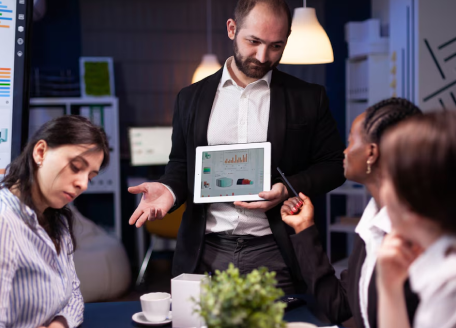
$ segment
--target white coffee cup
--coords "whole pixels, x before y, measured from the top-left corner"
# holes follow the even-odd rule
[[[293,322],[291,323],[287,323],[286,327],[289,328],[317,328],[317,326],[313,324],[309,323],[301,322]]]
[[[169,314],[170,308],[171,296],[169,293],[159,292],[155,292],[142,295],[140,299],[142,311],[147,320],[151,322],[158,322],[166,320]]]

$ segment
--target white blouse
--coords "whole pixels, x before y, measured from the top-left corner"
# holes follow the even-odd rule
[[[456,328],[456,236],[451,236],[447,235],[442,237],[435,242],[422,254],[414,261],[409,269],[410,281],[412,290],[418,294],[420,298],[420,303],[417,310],[414,321],[414,328]]]
[[[391,223],[385,207],[378,209],[374,199],[372,197],[364,211],[360,221],[355,230],[363,240],[365,242],[366,256],[361,271],[359,283],[359,294],[361,314],[364,322],[365,328],[370,328],[368,317],[368,294],[369,286],[376,263],[378,250],[382,243],[384,236],[391,231]]]

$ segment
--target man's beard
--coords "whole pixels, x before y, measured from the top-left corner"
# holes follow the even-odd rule
[[[250,78],[259,79],[266,75],[269,71],[273,69],[279,64],[281,57],[279,58],[277,62],[273,63],[269,61],[262,63],[256,59],[251,57],[243,58],[239,51],[237,44],[236,37],[233,43],[234,57],[235,63],[238,69],[245,75]]]

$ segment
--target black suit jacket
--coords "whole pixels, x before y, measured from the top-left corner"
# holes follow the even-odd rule
[[[331,322],[340,323],[349,319],[352,315],[357,328],[361,328],[365,327],[361,312],[359,294],[359,282],[361,274],[361,270],[366,256],[365,244],[361,237],[356,233],[355,237],[353,251],[349,258],[348,269],[343,271],[339,280],[335,275],[335,272],[324,251],[321,244],[317,228],[313,226],[291,237],[300,264],[303,277],[307,284],[310,293],[314,295],[319,308],[324,312]],[[376,275],[374,270],[369,286],[368,293],[368,317],[370,328],[377,328],[377,317],[378,297],[376,287]],[[412,292],[408,280],[404,286],[404,294],[406,299],[407,309],[410,324],[412,327],[413,320],[419,301],[418,296]]]
[[[279,166],[284,171],[294,188],[310,196],[327,192],[341,185],[345,180],[343,173],[343,151],[344,147],[337,130],[336,123],[331,115],[325,90],[322,86],[311,84],[274,69],[272,75],[270,86],[270,109],[267,138],[272,147],[272,184],[281,181],[275,167]],[[206,226],[206,205],[193,204],[195,160],[195,147],[208,145],[207,136],[208,123],[217,89],[222,76],[222,69],[214,74],[181,90],[176,99],[173,121],[172,148],[169,161],[164,174],[159,181],[171,187],[176,196],[176,203],[172,210],[187,201],[187,207],[178,234],[177,244],[173,262],[173,275],[194,272],[202,250]],[[299,291],[303,291],[303,281],[289,235],[293,232],[281,221],[280,204],[266,213],[272,232]]]

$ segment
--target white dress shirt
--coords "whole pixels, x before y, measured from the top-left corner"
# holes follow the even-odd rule
[[[35,328],[42,326],[48,326],[56,316],[64,316],[70,328],[79,326],[83,321],[84,302],[79,288],[80,284],[76,274],[73,259],[71,238],[68,233],[63,236],[60,254],[57,254],[55,246],[48,234],[39,224],[35,212],[25,205],[6,188],[1,188],[0,193],[0,328],[10,327]],[[26,224],[25,220],[31,222],[32,227]]]
[[[452,328],[456,327],[456,236],[451,236],[447,235],[442,237],[435,242],[422,254],[414,261],[409,269],[409,274],[411,289],[419,295],[420,301],[414,320],[413,328]]]
[[[359,284],[359,290],[360,308],[364,323],[365,328],[370,328],[368,317],[368,292],[369,286],[376,263],[377,259],[377,253],[385,235],[391,231],[391,224],[385,206],[379,211],[374,199],[372,197],[364,211],[360,221],[355,230],[363,240],[365,242],[366,252],[366,257],[362,266]]]
[[[234,58],[230,56],[225,63],[221,79],[215,97],[209,121],[207,135],[208,145],[233,144],[244,143],[265,142],[267,138],[270,106],[270,84],[272,71],[268,72],[263,78],[249,84],[244,88],[236,84],[229,73],[228,66]],[[206,233],[217,232],[225,232],[240,235],[247,235],[262,236],[272,233],[265,213],[259,210],[249,210],[237,207],[232,203],[215,203],[208,206],[207,216]]]

